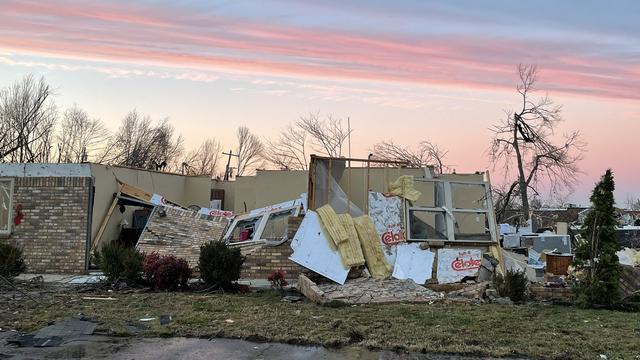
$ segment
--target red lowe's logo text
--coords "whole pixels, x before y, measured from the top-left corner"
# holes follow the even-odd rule
[[[458,258],[453,261],[451,265],[454,271],[463,271],[470,270],[479,269],[481,264],[481,260],[477,259],[464,259]]]

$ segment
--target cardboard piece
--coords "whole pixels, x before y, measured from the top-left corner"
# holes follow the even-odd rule
[[[439,284],[457,283],[466,277],[473,277],[477,276],[481,265],[482,255],[482,251],[478,249],[438,249],[438,256],[437,279]]]
[[[435,258],[435,254],[428,250],[424,250],[420,249],[420,244],[414,243],[398,245],[396,259],[392,276],[397,279],[411,279],[418,284],[425,284],[427,280],[431,279],[433,270],[433,263]]]
[[[291,243],[293,254],[288,258],[292,261],[342,285],[345,283],[349,270],[344,268],[340,255],[337,250],[332,250],[329,244],[329,240],[328,236],[321,225],[319,216],[316,212],[309,210],[303,220]]]

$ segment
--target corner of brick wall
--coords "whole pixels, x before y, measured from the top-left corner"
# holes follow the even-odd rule
[[[18,204],[22,205],[23,219],[19,225],[13,225],[11,237],[0,240],[11,243],[23,249],[23,254],[28,273],[47,273],[76,274],[85,273],[86,250],[89,197],[91,185],[91,178],[69,177],[16,177],[14,184],[13,212]]]
[[[241,279],[262,279],[266,280],[273,272],[280,270],[285,271],[285,277],[289,282],[296,281],[301,273],[304,273],[305,269],[292,261],[288,259],[293,252],[290,246],[291,241],[298,229],[302,221],[303,217],[288,217],[287,233],[288,241],[278,246],[264,246],[246,253],[246,258],[241,271]]]

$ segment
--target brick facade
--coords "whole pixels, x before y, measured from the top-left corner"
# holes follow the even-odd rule
[[[305,273],[306,269],[288,259],[293,251],[290,246],[291,241],[302,221],[303,217],[289,217],[288,222],[287,233],[288,241],[278,246],[265,246],[255,249],[247,249],[242,252],[246,257],[241,273],[241,279],[249,280],[252,279],[259,279],[266,280],[270,275],[276,271],[281,270],[285,272],[285,279],[290,282],[296,281],[301,273]]]
[[[573,302],[574,296],[570,287],[546,287],[542,285],[538,284],[530,284],[528,288],[529,292],[533,298],[538,300],[553,301],[567,302],[568,303]]]
[[[14,219],[16,206],[21,204],[23,217],[19,225],[13,225],[11,237],[0,239],[14,244],[22,248],[28,273],[50,273],[77,274],[86,272],[86,252],[90,195],[92,190],[92,179],[88,177],[14,177],[13,213],[10,220]]]
[[[197,213],[193,211],[164,207],[164,217],[158,207],[152,213],[137,245],[137,249],[142,252],[148,254],[155,251],[163,255],[172,255],[187,260],[189,266],[195,269],[198,265],[200,247],[211,240],[221,240],[229,223],[229,219],[222,217],[214,217]]]
[[[287,281],[296,280],[304,268],[303,268],[287,258],[293,253],[290,244],[290,240],[278,246],[264,246],[260,248],[254,249],[247,252],[243,251],[246,258],[242,268],[240,278],[245,280],[254,279],[259,279],[266,280],[270,275],[276,271],[281,270],[285,272],[285,278]]]

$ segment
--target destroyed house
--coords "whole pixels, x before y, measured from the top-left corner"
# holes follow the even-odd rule
[[[144,194],[161,193],[186,206],[208,207],[210,203],[211,181],[208,177],[193,177],[132,168],[94,164],[0,164],[0,241],[12,243],[22,248],[28,273],[84,273],[88,271],[90,256],[97,239],[137,241],[155,204],[138,197],[142,188]],[[124,183],[131,190],[129,194],[121,192]]]

